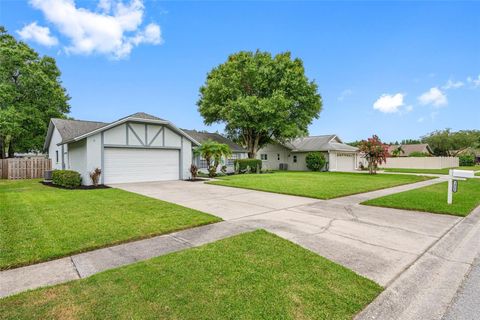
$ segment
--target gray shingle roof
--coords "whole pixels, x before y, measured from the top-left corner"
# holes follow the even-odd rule
[[[341,142],[341,140],[335,135],[321,135],[319,136],[311,136],[307,137],[297,138],[289,142],[285,143],[285,146],[289,148],[293,151],[299,152],[320,151],[338,151],[353,152],[358,151],[358,148],[350,146]]]
[[[135,118],[151,120],[159,120],[166,121],[166,120],[149,114],[142,112],[139,112],[135,113],[126,117],[120,119],[116,121],[118,121],[122,119],[129,118]]]
[[[197,141],[201,144],[209,139],[221,143],[226,144],[230,147],[233,152],[247,152],[246,149],[235,143],[231,140],[217,133],[213,133],[202,131],[190,130],[186,129],[182,129],[184,132]]]
[[[51,120],[59,132],[62,138],[62,142],[68,141],[76,137],[87,133],[100,128],[108,124],[109,123],[91,121],[75,120],[62,119],[56,118],[52,118]]]

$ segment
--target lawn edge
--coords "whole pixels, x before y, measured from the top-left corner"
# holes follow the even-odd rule
[[[439,177],[425,176],[421,175],[420,177],[426,178],[423,180],[413,182],[403,183],[397,185],[379,188],[378,189],[356,192],[333,197],[323,197],[325,198],[310,196],[300,195],[286,192],[282,192],[268,191],[256,188],[250,187],[231,186],[227,185],[221,184],[222,181],[228,181],[219,178],[215,181],[204,182],[205,184],[218,185],[228,187],[243,189],[279,194],[288,195],[306,198],[324,200],[328,200],[340,198],[366,193],[397,187],[421,182],[431,180]],[[420,176],[412,174],[407,176],[419,177]]]
[[[35,260],[31,262],[24,263],[20,263],[9,265],[5,267],[0,265],[0,272],[33,265],[47,262],[63,258],[69,257],[74,255],[92,251],[105,248],[116,246],[122,244],[153,238],[159,236],[167,235],[173,233],[194,228],[213,224],[225,221],[219,217],[207,213],[203,213],[218,219],[218,221],[206,222],[184,227],[177,228],[164,232],[152,233],[147,235],[143,235],[131,238],[120,240],[103,245],[94,246],[73,251],[65,254],[57,255],[44,259]]]
[[[424,210],[417,208],[403,208],[392,206],[385,205],[371,204],[367,203],[370,201],[382,198],[383,197],[378,197],[380,198],[376,198],[365,201],[360,203],[360,205],[375,207],[379,207],[386,208],[402,210],[411,211],[415,211],[423,213],[439,214],[453,216],[461,218],[465,218],[466,217],[479,207],[480,207],[480,205],[478,205],[468,213],[466,215],[462,215],[451,213],[435,211],[430,211]]]

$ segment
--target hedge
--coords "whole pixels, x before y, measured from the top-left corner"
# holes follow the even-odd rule
[[[311,152],[307,154],[306,159],[306,165],[309,170],[314,171],[321,171],[324,167],[326,163],[326,160],[324,156],[321,152]]]
[[[53,184],[61,186],[67,188],[73,188],[78,187],[81,185],[82,179],[80,173],[77,172],[72,170],[54,170],[52,173],[52,180]]]
[[[459,165],[462,166],[474,166],[475,164],[475,156],[473,155],[460,155],[459,158]]]
[[[250,167],[250,172],[252,173],[256,173],[258,167],[258,171],[260,171],[262,167],[262,161],[258,159],[239,159],[235,160],[234,165],[236,169],[236,171],[242,172],[246,171],[247,167]]]

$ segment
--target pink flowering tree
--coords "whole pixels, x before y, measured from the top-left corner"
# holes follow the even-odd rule
[[[362,140],[358,146],[360,151],[363,152],[368,163],[369,174],[376,174],[376,171],[379,165],[386,162],[386,158],[389,156],[388,149],[388,145],[384,144],[377,135],[374,135],[366,140]]]

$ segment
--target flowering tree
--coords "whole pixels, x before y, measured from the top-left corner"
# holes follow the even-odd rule
[[[359,145],[359,150],[365,154],[365,158],[367,159],[369,172],[371,174],[375,174],[379,164],[386,162],[386,157],[389,155],[388,150],[388,146],[381,141],[377,135],[374,135],[366,140],[362,140]]]

